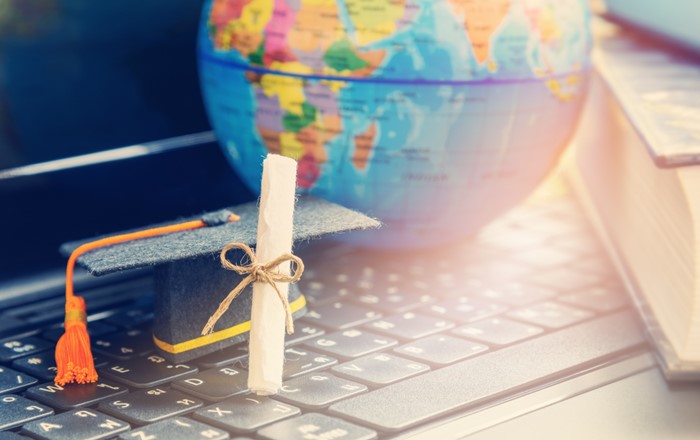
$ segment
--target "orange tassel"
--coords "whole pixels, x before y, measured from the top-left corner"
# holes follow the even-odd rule
[[[57,369],[57,374],[54,381],[57,385],[63,386],[68,383],[77,383],[81,384],[97,382],[98,376],[95,368],[90,346],[90,340],[87,330],[86,308],[84,298],[77,296],[72,296],[66,300],[66,313],[64,325],[65,331],[57,343],[55,354]]]

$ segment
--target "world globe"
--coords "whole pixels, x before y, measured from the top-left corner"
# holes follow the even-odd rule
[[[585,92],[591,42],[588,0],[209,0],[203,8],[198,46],[200,78],[209,118],[226,155],[245,183],[259,192],[263,158],[269,153],[278,153],[298,160],[298,189],[374,216],[384,222],[384,228],[357,236],[359,243],[394,248],[438,245],[469,236],[530,193],[554,166],[574,129]]]

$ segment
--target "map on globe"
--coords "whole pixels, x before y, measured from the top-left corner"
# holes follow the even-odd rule
[[[591,41],[587,0],[212,0],[204,7],[199,45],[201,81],[210,118],[221,143],[237,171],[252,188],[259,189],[262,156],[272,151],[299,160],[299,188],[381,218],[398,237],[435,238],[435,231],[453,230],[458,219],[460,230],[474,230],[529,192],[552,166],[573,129],[585,87]]]

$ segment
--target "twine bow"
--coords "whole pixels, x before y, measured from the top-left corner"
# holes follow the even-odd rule
[[[200,334],[205,335],[212,333],[215,324],[228,309],[232,301],[250,284],[256,282],[268,283],[276,292],[285,312],[286,324],[286,332],[291,335],[294,331],[294,324],[288,298],[280,292],[276,284],[277,282],[290,283],[298,282],[304,270],[303,260],[292,254],[286,253],[279,256],[268,263],[260,264],[251,248],[245,244],[236,242],[226,245],[220,254],[221,265],[226,269],[234,271],[241,275],[247,275],[221,302],[218,308],[210,318]],[[227,252],[232,249],[241,249],[248,257],[251,263],[246,266],[237,265],[230,262],[227,258]],[[291,264],[291,275],[280,273],[278,266],[288,260]]]

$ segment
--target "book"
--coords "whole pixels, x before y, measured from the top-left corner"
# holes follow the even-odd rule
[[[654,64],[637,42],[630,43],[628,34],[605,37],[594,53],[594,69],[588,99],[565,168],[567,176],[613,259],[635,301],[667,378],[673,380],[700,379],[700,165],[692,160],[665,160],[663,155],[670,138],[662,131],[668,114],[658,111],[658,99],[663,98],[665,108],[685,108],[686,112],[674,112],[674,139],[694,139],[700,112],[700,99],[691,106],[685,96],[668,79],[668,72],[679,70],[657,61],[674,62],[672,58],[658,58]],[[682,87],[700,90],[700,76],[683,60],[685,70],[691,74],[676,77]],[[629,78],[632,72],[636,73],[636,81]]]

